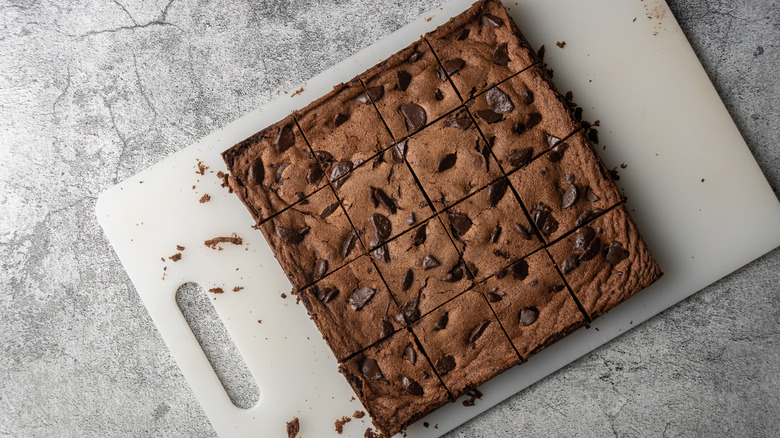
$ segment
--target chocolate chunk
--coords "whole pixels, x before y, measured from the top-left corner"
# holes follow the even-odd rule
[[[587,248],[585,250],[580,256],[580,260],[586,261],[592,259],[600,252],[601,248],[601,240],[599,237],[595,237],[587,244]]]
[[[390,220],[385,216],[379,213],[374,213],[369,217],[369,221],[373,228],[376,236],[380,241],[386,240],[392,233],[392,224]]]
[[[315,295],[319,301],[325,304],[331,301],[338,296],[340,292],[337,288],[333,287],[319,287],[315,286]]]
[[[406,91],[412,79],[412,75],[405,71],[399,69],[396,73],[397,84],[396,88],[402,91]]]
[[[353,230],[346,238],[343,242],[341,246],[341,254],[342,258],[346,259],[356,245],[358,238],[357,234]]]
[[[444,99],[445,97],[444,93],[438,88],[434,90],[434,98],[438,101],[440,101]]]
[[[461,70],[465,65],[465,60],[458,58],[454,58],[443,62],[442,64],[444,71],[447,75],[451,76]],[[442,78],[443,81],[447,78]]]
[[[295,137],[291,127],[291,125],[286,125],[279,130],[273,141],[273,145],[274,145],[278,153],[283,153],[295,144]]]
[[[493,87],[485,93],[487,105],[495,112],[499,114],[506,114],[512,112],[515,108],[509,96],[497,87]]]
[[[485,320],[472,329],[469,335],[467,344],[472,344],[476,342],[482,335],[491,322],[490,320]]]
[[[428,255],[426,256],[425,256],[422,262],[422,268],[423,270],[427,270],[440,266],[440,262],[432,255]]]
[[[395,330],[392,324],[389,320],[385,319],[383,319],[381,323],[380,336],[380,338],[384,338],[391,335]]]
[[[464,113],[452,120],[449,120],[444,123],[444,126],[449,127],[455,127],[463,130],[467,130],[472,124],[472,119],[465,113]]]
[[[406,320],[410,322],[414,322],[420,318],[419,302],[418,298],[412,298],[401,306],[401,311]]]
[[[412,235],[412,241],[413,245],[417,246],[421,245],[426,242],[427,236],[427,224],[423,224],[414,231]]]
[[[568,143],[562,142],[553,147],[547,154],[547,157],[550,162],[555,162],[560,161],[563,157],[564,153],[568,147]]]
[[[476,114],[479,118],[490,124],[498,122],[503,119],[503,115],[497,113],[491,109],[486,109],[482,110],[477,110]]]
[[[529,130],[539,124],[542,120],[542,114],[535,112],[527,113],[524,123],[525,130]]]
[[[407,219],[407,224],[410,225],[410,226],[415,224],[416,222],[416,217],[414,212],[410,212]]]
[[[600,197],[594,193],[592,189],[588,186],[586,189],[585,195],[585,199],[589,201],[590,202],[596,202],[600,200]]]
[[[450,355],[445,355],[437,360],[435,364],[436,371],[438,372],[440,376],[444,375],[455,368],[456,364],[454,357]]]
[[[413,283],[414,278],[414,274],[413,269],[409,268],[404,275],[402,279],[402,291],[406,291],[410,288]]]
[[[508,188],[509,184],[507,178],[503,178],[489,186],[488,190],[489,202],[491,206],[496,206],[501,200],[504,196]]]
[[[570,184],[565,190],[561,198],[561,208],[565,209],[573,206],[576,202],[579,196],[579,192],[577,186],[574,184]]]
[[[410,132],[415,132],[427,124],[427,114],[422,107],[414,103],[408,103],[399,107],[400,112],[404,118],[407,129]]]
[[[444,156],[440,161],[437,167],[437,172],[441,173],[452,168],[456,164],[457,158],[457,153],[452,153]]]
[[[588,248],[593,239],[596,237],[596,233],[594,229],[590,227],[583,227],[576,232],[575,238],[574,249],[580,252],[585,252]]]
[[[613,266],[616,265],[629,256],[629,252],[623,248],[622,243],[616,241],[612,241],[607,248],[607,252],[605,258],[608,263]]]
[[[349,118],[349,116],[341,113],[339,113],[335,116],[334,121],[335,128],[341,125],[346,122]]]
[[[455,36],[455,38],[457,41],[461,41],[469,37],[470,31],[469,29],[463,29],[462,31]]]
[[[448,218],[450,222],[451,228],[456,237],[461,236],[468,232],[472,225],[472,221],[466,215],[462,213],[452,212],[447,212]]]
[[[496,226],[489,236],[489,242],[492,243],[497,243],[502,231],[502,227],[500,225],[496,225]]]
[[[367,379],[376,381],[379,380],[383,380],[384,376],[381,371],[375,359],[365,358],[361,364],[361,372]]]
[[[406,376],[402,376],[402,384],[406,392],[411,395],[418,396],[422,396],[424,393],[423,389],[416,381]]]
[[[374,249],[373,254],[376,259],[385,263],[389,263],[391,260],[389,249],[386,244]]]
[[[549,235],[556,231],[558,227],[558,222],[553,217],[551,213],[551,208],[543,203],[538,203],[531,212],[532,219],[540,231],[546,235]]]
[[[507,159],[512,166],[517,167],[523,166],[531,160],[533,156],[533,149],[530,147],[517,150],[507,156]]]
[[[514,226],[516,230],[524,240],[531,240],[532,238],[531,234],[532,232],[527,229],[517,222]]]
[[[314,279],[317,280],[323,277],[327,273],[329,265],[328,260],[318,259],[315,263]]]
[[[321,219],[325,219],[328,217],[337,210],[339,206],[339,205],[338,201],[328,206],[321,212],[320,217]]]
[[[563,274],[567,274],[575,269],[579,267],[579,263],[580,257],[576,254],[572,254],[564,260],[561,266],[561,270]]]
[[[306,178],[308,183],[314,185],[318,183],[323,177],[324,173],[320,166],[314,163],[309,170]]]
[[[404,159],[407,149],[407,140],[405,139],[396,144],[391,151],[391,156],[394,162],[399,163],[403,163]]]
[[[539,313],[538,309],[534,307],[527,307],[520,310],[519,315],[518,314],[520,324],[524,326],[528,326],[532,324],[537,320]]]
[[[388,196],[381,188],[370,187],[370,195],[371,199],[374,204],[374,208],[381,204],[391,214],[395,214],[397,211],[397,207],[395,201]]]
[[[441,316],[434,324],[434,330],[442,330],[446,328],[448,323],[448,312],[444,312]]]
[[[476,148],[477,148],[480,154],[483,158],[485,162],[486,169],[486,173],[490,171],[489,166],[490,168],[490,156],[491,154],[489,146],[486,144],[482,144],[480,147],[479,142]]]
[[[251,164],[248,170],[247,175],[247,179],[251,184],[258,185],[262,185],[265,171],[263,163],[261,157],[257,157]]]
[[[376,290],[366,286],[364,286],[357,289],[352,295],[349,300],[350,306],[353,310],[358,311],[361,309],[372,299],[376,292]]]
[[[570,184],[574,184],[576,180],[576,178],[574,174],[570,173],[566,173],[564,177],[566,183]]]
[[[420,59],[420,58],[422,55],[422,53],[418,51],[415,51],[407,58],[407,62],[415,62]]]
[[[493,60],[494,64],[502,66],[506,66],[511,60],[508,54],[508,49],[507,51],[508,43],[500,43],[495,49],[493,55]]]
[[[309,226],[304,226],[301,230],[297,231],[285,227],[277,226],[276,229],[276,233],[281,240],[285,243],[290,244],[297,244],[301,242],[309,230]]]
[[[277,169],[275,177],[275,183],[277,184],[281,184],[282,180],[283,173],[286,168],[290,166],[290,163],[282,163]]]
[[[414,366],[416,364],[417,358],[417,354],[415,349],[413,345],[410,343],[407,347],[405,351],[404,356],[410,364]]]
[[[458,263],[447,273],[443,276],[442,280],[446,282],[453,283],[460,281],[463,277],[464,271],[462,264]]]
[[[497,28],[503,26],[503,21],[499,18],[493,15],[489,14],[484,14],[481,19],[482,24],[490,28]]]
[[[346,161],[340,161],[335,164],[332,169],[330,178],[333,183],[334,187],[339,188],[345,182],[347,178],[339,179],[352,170],[353,165],[351,162],[344,160]]]
[[[523,93],[524,103],[527,105],[531,105],[534,101],[534,94],[533,92],[529,90],[525,90]]]
[[[330,163],[334,161],[334,158],[329,152],[325,151],[314,151],[314,154],[317,159],[322,163]]]
[[[384,87],[380,85],[372,87],[371,87],[366,90],[367,95],[370,99],[371,101],[376,102],[380,100],[383,97],[384,93]],[[367,102],[362,102],[365,103],[369,103]]]
[[[528,263],[524,260],[520,260],[512,265],[511,265],[510,269],[514,279],[521,281],[527,278],[529,271],[529,267]]]
[[[502,296],[494,292],[489,292],[487,295],[488,301],[491,302],[498,302],[502,300],[503,298]]]
[[[565,286],[562,284],[558,284],[560,285],[555,285],[550,287],[549,291],[552,293],[556,293],[561,291],[565,289]]]
[[[575,226],[579,227],[587,222],[592,218],[601,213],[603,211],[600,209],[596,209],[594,210],[585,210],[579,215],[575,221]]]

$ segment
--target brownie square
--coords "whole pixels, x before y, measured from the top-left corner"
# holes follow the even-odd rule
[[[551,148],[560,140],[574,133],[579,127],[564,102],[564,98],[553,87],[542,67],[537,65],[488,90],[475,98],[468,110],[474,115],[479,126],[503,170],[509,172],[529,162],[534,157]]]
[[[439,65],[427,42],[421,39],[409,46],[369,70],[360,76],[379,112],[395,138],[399,139],[422,128],[460,105],[461,101],[451,84],[446,77],[440,74]]]
[[[393,299],[376,270],[368,255],[364,255],[315,283],[301,294],[301,300],[307,309],[311,318],[315,323],[338,360],[342,361],[355,353],[392,334],[401,326],[391,316],[398,314],[398,309]]]
[[[326,186],[299,203],[276,216],[259,227],[295,289],[299,290],[365,252],[343,209],[339,204],[331,188]]]
[[[407,160],[433,205],[439,211],[446,207],[455,203],[500,177],[502,173],[468,113],[464,108],[444,117],[407,140]]]
[[[223,158],[230,173],[228,180],[230,186],[250,212],[258,224],[304,198],[325,184],[324,173],[313,156],[292,117],[291,116],[266,128],[222,153]]]
[[[585,310],[592,319],[605,313],[640,290],[646,288],[662,275],[661,271],[624,207],[620,205],[597,218],[591,223],[551,246],[549,251],[556,263],[560,268],[573,292]]]
[[[447,388],[456,398],[471,388],[475,387],[521,361],[481,293],[473,289],[466,292],[427,315],[411,327],[413,331],[420,341],[423,349],[434,365],[435,369]]]
[[[515,263],[482,283],[481,289],[517,351],[524,360],[585,324],[585,319],[551,259],[544,250],[540,250]]]
[[[422,192],[401,156],[387,150],[337,181],[337,194],[354,226],[364,237],[364,243],[372,248],[385,241],[401,233],[418,221],[428,219],[433,213]]]
[[[468,100],[484,90],[532,65],[535,61],[535,55],[499,0],[486,0],[475,3],[470,9],[459,15],[425,36],[462,98]]]
[[[577,133],[508,177],[529,212],[533,221],[548,243],[553,241],[586,222],[601,212],[621,202],[622,197],[582,132]]]
[[[434,217],[424,222],[383,246],[373,251],[377,266],[400,307],[403,314],[408,321],[413,321],[472,286],[470,274],[464,267],[458,253],[438,219]]]
[[[450,395],[433,370],[427,359],[408,330],[404,329],[364,351],[340,366],[340,372],[344,375],[373,420],[374,425],[387,437],[392,436],[403,429],[409,424],[450,401]]]
[[[332,180],[337,178],[392,144],[392,139],[375,108],[365,95],[365,90],[361,82],[357,79],[336,86],[331,92],[294,114],[297,121],[316,157],[328,176]]]
[[[542,243],[535,230],[528,220],[519,202],[509,187],[507,178],[501,178],[492,184],[448,209],[440,215],[442,221],[472,272],[477,280],[484,279],[542,246]]]

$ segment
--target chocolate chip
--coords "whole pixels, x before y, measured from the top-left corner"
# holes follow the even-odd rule
[[[503,298],[502,296],[494,292],[490,292],[486,294],[489,302],[498,302],[502,300]]]
[[[402,279],[402,291],[406,291],[410,288],[413,283],[414,278],[414,274],[413,269],[409,268],[404,275]]]
[[[274,145],[278,153],[283,153],[295,144],[295,136],[292,130],[291,125],[286,125],[279,130],[273,141],[273,145]]]
[[[341,251],[340,251],[342,258],[346,259],[356,245],[358,238],[357,234],[353,230],[346,238],[342,243],[341,247]]]
[[[442,64],[444,71],[447,75],[451,76],[461,70],[465,65],[465,60],[458,58],[454,58],[443,62]],[[443,81],[447,78],[442,78]]]
[[[427,224],[423,224],[415,230],[412,234],[412,244],[416,246],[422,245],[426,241],[427,237]]]
[[[415,51],[407,58],[407,62],[415,62],[420,59],[420,58],[422,55],[422,53],[418,51]]]
[[[319,301],[325,304],[331,301],[339,295],[339,291],[337,288],[325,286],[326,287],[319,287],[315,286],[315,295]]]
[[[511,271],[514,279],[521,281],[527,278],[529,271],[529,267],[528,263],[524,260],[520,260],[509,267]]]
[[[389,249],[386,244],[374,249],[373,254],[376,259],[385,263],[389,263],[391,260]]]
[[[499,114],[506,114],[512,112],[515,107],[509,96],[497,87],[493,87],[485,93],[487,105],[495,112]]]
[[[372,299],[376,292],[376,290],[366,286],[364,286],[357,289],[352,295],[349,300],[350,306],[353,310],[358,311],[361,309]]]
[[[508,188],[509,183],[507,179],[503,178],[489,186],[488,191],[489,202],[491,206],[496,206],[501,200],[504,196]]]
[[[437,167],[437,172],[441,173],[452,168],[456,164],[457,158],[457,153],[452,153],[444,156],[440,161]]]
[[[575,226],[579,227],[587,222],[592,218],[599,214],[603,210],[599,209],[593,210],[585,210],[579,215],[575,221]]]
[[[347,178],[339,179],[352,170],[353,166],[351,162],[345,160],[337,162],[332,168],[330,178],[333,183],[334,187],[339,188],[345,182]]]
[[[416,223],[416,217],[414,212],[410,212],[407,219],[407,224],[411,226],[412,225]]]
[[[527,114],[524,122],[525,130],[529,130],[539,124],[542,120],[542,115],[537,112],[532,112]]]
[[[513,167],[519,167],[524,165],[532,159],[533,155],[533,149],[529,147],[517,150],[507,156],[507,159]]]
[[[580,257],[576,254],[572,254],[565,259],[561,265],[561,270],[563,274],[567,274],[575,269],[579,266],[579,261]]]
[[[498,122],[503,119],[503,115],[497,113],[491,109],[483,109],[476,112],[477,117],[481,119],[490,124]]]
[[[538,203],[531,212],[532,219],[539,230],[544,234],[549,236],[558,229],[558,222],[553,217],[551,213],[551,208],[543,203]]]
[[[561,208],[564,209],[572,207],[576,202],[579,196],[579,192],[577,186],[574,184],[569,184],[562,195],[561,200]]]
[[[442,330],[446,328],[448,323],[448,312],[444,312],[434,324],[434,330]]]
[[[533,92],[529,90],[525,90],[523,93],[524,103],[527,105],[531,105],[534,101],[534,96]]]
[[[422,107],[414,103],[408,103],[399,107],[399,110],[405,120],[407,131],[414,132],[422,128],[427,122],[427,114]]]
[[[329,152],[325,151],[314,151],[314,154],[317,159],[322,163],[329,163],[334,161],[334,158]]]
[[[309,230],[309,226],[304,226],[300,231],[296,231],[285,227],[277,226],[276,229],[276,233],[281,240],[285,243],[292,244],[297,244],[301,242]]]
[[[502,229],[500,225],[496,225],[496,226],[489,236],[489,242],[492,243],[497,243],[502,231]]]
[[[365,358],[361,364],[361,372],[367,379],[376,381],[379,380],[383,380],[384,376],[381,371],[375,359]]]
[[[436,371],[438,372],[440,376],[444,375],[455,368],[456,364],[454,357],[450,355],[445,355],[437,360],[435,364]]]
[[[376,237],[381,241],[388,239],[392,233],[392,224],[390,220],[385,216],[379,213],[374,213],[369,217],[369,221],[374,230]]]
[[[321,212],[320,217],[321,219],[325,219],[328,217],[337,210],[339,206],[339,205],[338,201],[328,206]]]
[[[565,289],[565,286],[562,284],[558,284],[560,285],[555,285],[550,287],[549,291],[552,293],[556,293],[561,291]]]
[[[588,186],[586,189],[585,195],[585,199],[586,199],[590,202],[596,202],[600,200],[600,197],[594,193],[592,189]]]
[[[323,277],[327,273],[329,265],[328,260],[318,259],[315,263],[314,279],[317,280]]]
[[[440,262],[432,255],[428,255],[426,256],[425,256],[422,262],[422,268],[423,270],[427,270],[440,266]]]
[[[593,239],[596,237],[596,233],[594,229],[590,227],[583,227],[576,232],[575,238],[574,249],[580,252],[585,252],[588,248]]]
[[[520,324],[524,326],[528,326],[532,324],[537,320],[539,313],[538,309],[534,307],[526,307],[521,309],[519,313],[519,320]]]
[[[608,263],[613,266],[616,265],[629,256],[629,252],[623,248],[622,243],[614,241],[609,244],[605,258]]]
[[[485,160],[486,172],[490,172],[490,156],[491,154],[489,146],[486,144],[480,144],[478,140],[476,148],[479,152],[483,159]]]
[[[407,140],[405,139],[396,144],[391,151],[391,156],[394,162],[399,163],[403,163],[404,159],[407,149]]]
[[[562,142],[553,147],[547,154],[547,157],[550,162],[555,162],[560,161],[563,157],[564,153],[568,147],[568,143]]]
[[[416,396],[422,396],[424,393],[423,389],[417,382],[406,376],[402,376],[402,384],[406,392],[411,395]]]
[[[247,174],[247,180],[251,183],[255,185],[262,185],[265,171],[263,163],[261,157],[257,157],[250,165]]]
[[[511,60],[508,54],[508,49],[507,51],[508,43],[500,43],[495,49],[493,55],[493,60],[494,64],[502,66],[506,66]]]
[[[598,254],[601,249],[601,239],[598,237],[594,237],[591,241],[587,243],[587,246],[580,256],[580,260],[586,261],[594,258]]]
[[[438,101],[444,100],[445,96],[442,91],[438,88],[434,90],[434,98]]]
[[[469,335],[467,344],[472,344],[476,342],[483,334],[486,329],[489,325],[491,321],[489,320],[485,320],[472,329]]]
[[[320,166],[315,164],[310,167],[306,178],[308,183],[314,185],[320,181],[324,175],[324,173]]]
[[[468,232],[472,225],[472,222],[469,217],[462,213],[452,212],[447,212],[447,214],[453,234],[457,237],[461,236]]]
[[[503,21],[499,18],[493,15],[489,14],[484,14],[481,19],[482,25],[492,28],[497,28],[503,26]]]
[[[454,119],[448,120],[444,123],[444,126],[449,127],[454,127],[458,128],[462,130],[467,130],[472,124],[472,119],[465,113],[463,113]]]
[[[414,366],[416,364],[417,358],[417,354],[413,344],[409,343],[405,351],[404,356],[410,364]]]
[[[277,184],[281,184],[282,182],[283,173],[286,168],[290,166],[290,163],[282,163],[277,169],[275,177],[275,183]]]
[[[397,84],[396,88],[402,91],[406,91],[412,79],[412,75],[405,71],[399,69],[396,73]]]
[[[395,201],[388,196],[381,188],[370,187],[371,193],[371,198],[374,202],[375,206],[381,205],[387,209],[390,214],[395,214],[397,211],[397,207]]]
[[[391,335],[395,330],[392,324],[389,320],[385,319],[383,319],[381,323],[380,336],[380,338],[384,338]]]
[[[401,311],[406,320],[410,322],[414,322],[420,318],[419,302],[418,298],[412,298],[401,306]]]
[[[468,38],[470,31],[469,29],[463,29],[462,31],[455,36],[455,38],[457,41],[461,41],[467,38]]]
[[[349,118],[349,116],[341,113],[337,113],[334,119],[334,124],[336,128],[346,122]]]

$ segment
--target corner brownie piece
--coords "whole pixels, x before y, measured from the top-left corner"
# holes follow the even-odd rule
[[[452,19],[432,32],[425,35],[442,64],[444,70],[451,79],[463,99],[467,100],[493,85],[531,66],[535,61],[535,55],[500,1],[496,0],[483,0],[477,2],[468,10]]]
[[[433,205],[438,211],[459,201],[502,175],[500,170],[488,147],[477,130],[473,120],[464,108],[448,115],[420,132],[407,139],[407,160]]]
[[[494,183],[446,210],[440,216],[445,227],[450,233],[464,260],[468,264],[477,280],[484,279],[542,246],[542,242],[526,217],[520,204],[510,188],[507,178],[501,178]]]
[[[419,339],[423,349],[434,365],[435,369],[447,388],[456,398],[471,388],[475,387],[521,361],[481,293],[473,289],[466,292],[427,315],[412,326],[412,330]]]
[[[222,153],[223,158],[230,173],[228,180],[230,186],[250,212],[258,224],[304,198],[325,184],[324,173],[314,158],[292,117],[291,116],[266,128]]]
[[[293,113],[311,148],[329,178],[333,180],[344,174],[392,144],[392,139],[375,108],[367,97],[362,83],[355,79],[349,82],[338,85],[328,94],[313,102],[303,109]]]
[[[526,70],[477,96],[469,108],[502,168],[505,172],[509,172],[530,162],[532,158],[551,148],[560,140],[574,133],[579,128],[562,97],[554,88],[543,68],[537,65]]]
[[[276,216],[259,227],[288,277],[295,288],[299,290],[365,252],[347,217],[330,187],[326,186],[299,203]]]
[[[551,246],[549,251],[564,275],[573,292],[589,316],[593,319],[605,313],[640,290],[646,288],[661,276],[662,272],[648,250],[636,227],[623,206],[619,205],[596,219],[591,223]]]
[[[368,91],[367,95],[372,99],[382,117],[396,139],[400,139],[420,129],[456,108],[462,102],[446,77],[440,74],[439,64],[427,43],[421,39],[368,70],[360,76]]]
[[[382,153],[343,177],[333,186],[338,186],[337,193],[354,227],[359,230],[364,237],[364,243],[372,248],[401,233],[419,221],[424,220],[434,214],[400,154],[396,153],[400,148],[396,147]]]
[[[532,220],[548,243],[553,241],[575,228],[580,226],[600,213],[622,201],[622,197],[608,175],[606,170],[582,132],[577,133],[508,177],[529,212]]]
[[[391,316],[398,314],[398,308],[371,261],[368,255],[364,255],[322,279],[301,293],[301,300],[307,309],[311,318],[315,323],[338,360],[342,361],[353,354],[394,333],[400,326]]]
[[[404,429],[409,424],[450,401],[450,395],[436,375],[427,359],[416,343],[411,333],[404,329],[364,351],[340,366],[340,371],[346,378],[363,405],[371,416],[374,424],[387,438]]]
[[[524,360],[585,324],[585,319],[548,254],[544,250],[540,250],[513,264],[481,284],[481,289],[519,354]]]
[[[400,307],[403,314],[407,321],[415,321],[438,306],[469,288],[472,284],[469,271],[465,269],[456,250],[438,219],[434,217],[413,228],[372,253],[376,260],[377,266]]]

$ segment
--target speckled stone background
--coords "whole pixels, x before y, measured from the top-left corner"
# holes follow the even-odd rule
[[[97,224],[94,212],[96,196],[103,190],[268,101],[438,5],[442,0],[336,0],[211,2],[190,0],[0,0],[0,401],[0,436],[213,436],[213,430],[168,353],[126,275]],[[778,436],[780,425],[780,250],[776,250],[554,374],[451,433],[449,437],[582,436]],[[672,9],[777,195],[780,189],[780,0],[669,0]]]

